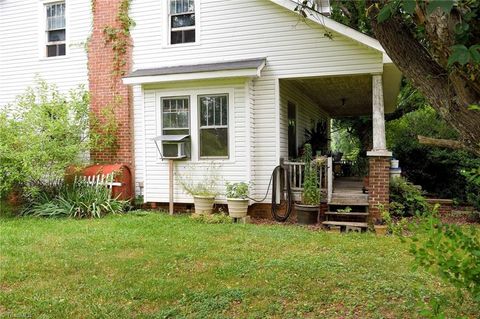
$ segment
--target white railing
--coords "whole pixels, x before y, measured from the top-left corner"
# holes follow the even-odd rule
[[[333,177],[334,179],[333,170],[333,161],[332,157],[328,157],[327,160],[327,203],[330,203],[332,198],[333,190]]]
[[[285,161],[281,158],[281,162],[286,168],[285,173],[284,180],[289,180],[291,190],[295,194],[300,194],[303,190],[305,163],[301,162],[289,161]],[[320,165],[319,170],[319,186],[322,191],[328,191],[329,180],[328,173],[328,159],[329,159],[331,163],[331,158],[328,158],[324,164]]]

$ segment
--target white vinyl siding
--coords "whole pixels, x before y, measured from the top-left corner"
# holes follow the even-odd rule
[[[0,106],[13,102],[16,96],[24,92],[27,87],[32,85],[36,75],[49,83],[56,84],[61,92],[65,92],[82,84],[88,88],[87,54],[85,48],[85,44],[91,31],[91,0],[65,0],[66,10],[65,22],[66,26],[66,47],[67,55],[51,58],[45,58],[46,44],[46,25],[45,2],[37,0],[2,0],[0,4],[1,17],[0,22],[0,37],[2,41],[0,52]]]
[[[161,1],[153,0],[145,0],[132,2],[132,17],[137,23],[132,33],[135,45],[133,51],[134,69],[238,60],[253,58],[267,58],[267,63],[260,77],[248,81],[243,90],[251,110],[244,110],[241,119],[250,114],[247,122],[248,142],[243,146],[249,148],[246,166],[239,165],[239,168],[225,171],[225,178],[238,178],[238,172],[245,167],[244,175],[254,183],[253,196],[259,199],[264,196],[274,167],[278,165],[280,156],[287,152],[286,135],[287,131],[283,125],[283,109],[280,105],[280,90],[279,79],[294,77],[325,76],[379,73],[383,72],[382,54],[353,40],[335,33],[333,41],[323,36],[325,32],[321,26],[311,22],[305,23],[300,21],[297,15],[267,0],[201,0],[196,7],[196,31],[201,34],[201,41],[187,47],[182,45],[164,46],[168,41],[168,35],[157,18],[163,14]],[[296,101],[299,110],[298,129],[299,145],[302,141],[304,127],[311,127],[308,118],[311,114],[302,115],[301,102]],[[165,173],[152,176],[150,181],[162,186],[163,193],[150,195],[167,200],[167,184],[162,184],[161,178],[166,181]],[[141,107],[143,101],[135,99],[135,108]],[[209,81],[197,81],[200,86]],[[243,138],[236,133],[235,140]],[[136,153],[136,157],[141,160],[141,154]],[[181,82],[174,85],[182,86]],[[137,145],[143,141],[136,141]]]
[[[190,171],[193,179],[200,181],[204,172],[211,164],[212,160],[204,160],[199,157],[198,142],[199,140],[197,118],[193,101],[193,96],[215,95],[228,94],[229,108],[229,158],[213,160],[218,167],[218,172],[221,177],[218,184],[220,194],[224,192],[224,185],[226,181],[238,182],[248,180],[247,173],[246,135],[245,80],[239,79],[235,80],[215,80],[195,82],[168,83],[161,85],[154,85],[146,86],[143,91],[143,117],[135,117],[135,127],[144,127],[144,136],[136,135],[135,141],[136,157],[136,168],[143,167],[143,173],[135,175],[137,182],[143,182],[145,189],[145,201],[152,202],[168,202],[168,161],[159,161],[158,152],[152,139],[160,134],[158,110],[161,97],[166,96],[172,92],[191,96],[192,126],[191,134],[192,142],[192,159],[175,161],[175,171],[180,174]],[[192,197],[184,192],[176,177],[175,182],[175,202],[192,202]],[[138,155],[143,148],[145,152],[145,157]]]

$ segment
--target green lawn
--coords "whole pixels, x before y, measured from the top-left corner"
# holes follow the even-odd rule
[[[151,213],[135,213],[130,215],[112,216],[99,220],[70,220],[0,218],[0,317],[67,318],[266,318],[410,318],[419,317],[419,311],[430,296],[446,296],[449,317],[460,315],[476,318],[479,312],[470,299],[464,299],[458,304],[454,289],[431,275],[419,270],[413,272],[407,247],[394,238],[379,237],[369,234],[334,234],[321,231],[310,231],[300,227],[276,225],[272,226],[221,224],[203,224],[185,217],[174,217]]]

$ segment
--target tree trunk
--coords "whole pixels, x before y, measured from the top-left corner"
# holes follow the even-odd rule
[[[399,69],[424,95],[441,116],[459,132],[462,142],[469,149],[480,156],[480,112],[468,109],[468,105],[480,103],[480,95],[472,84],[459,72],[454,71],[450,73],[434,59],[420,42],[416,39],[400,17],[395,15],[381,23],[377,22],[378,7],[372,6],[368,12],[376,38],[382,45],[389,56]]]

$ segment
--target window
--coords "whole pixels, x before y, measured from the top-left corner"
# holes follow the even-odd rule
[[[162,131],[164,135],[189,135],[189,97],[170,97],[166,98],[162,98]]]
[[[65,2],[58,2],[56,3],[50,3],[45,5],[46,21],[46,57],[62,56],[66,54],[66,32],[65,9]]]
[[[220,95],[205,95],[199,97],[199,107],[200,151],[200,157],[228,157],[228,94],[224,94]]]
[[[170,31],[170,44],[190,43],[196,41],[195,26],[195,6],[194,4],[195,0],[170,0],[170,13],[169,17]]]

